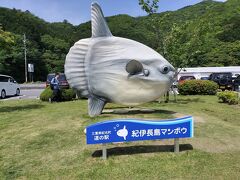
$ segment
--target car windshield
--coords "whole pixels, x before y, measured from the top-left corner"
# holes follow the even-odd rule
[[[54,79],[55,75],[53,74],[47,76],[47,81],[51,81],[53,77]]]
[[[180,80],[189,80],[196,79],[192,76],[184,76],[180,77]]]
[[[59,79],[57,80],[62,81],[66,81],[66,78],[64,74],[60,74]],[[55,75],[53,74],[49,74],[47,78],[47,81],[51,81],[53,77],[54,79]]]
[[[4,76],[0,76],[0,82],[8,82],[9,78],[9,77]]]
[[[232,75],[230,74],[216,74],[215,79],[231,79],[232,77]]]
[[[66,79],[65,75],[60,75],[59,78],[60,81],[66,81]]]
[[[231,78],[231,75],[230,74],[220,74],[220,78],[229,78],[227,79]]]

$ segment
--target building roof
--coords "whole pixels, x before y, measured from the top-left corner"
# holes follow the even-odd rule
[[[191,73],[189,72],[196,73],[207,73],[222,72],[227,72],[238,73],[236,72],[240,73],[240,66],[230,66],[226,67],[204,67],[188,68],[182,68],[180,72],[181,73]]]

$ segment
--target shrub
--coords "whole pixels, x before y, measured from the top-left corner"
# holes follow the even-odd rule
[[[238,104],[239,102],[239,100],[238,93],[233,91],[224,91],[222,92],[218,92],[217,95],[218,99],[224,103],[227,103],[231,105],[232,104]]]
[[[63,101],[69,101],[73,99],[73,97],[74,99],[76,95],[75,92],[71,89],[62,89],[61,92],[61,96]],[[53,96],[53,92],[50,87],[48,87],[41,93],[40,98],[43,101],[48,101],[50,97],[51,99]]]
[[[71,100],[76,97],[76,93],[71,89],[66,89],[62,91],[62,97],[63,101],[67,101]]]
[[[212,81],[206,80],[187,80],[180,84],[178,85],[179,93],[183,95],[215,95],[217,92],[218,88],[218,84]]]
[[[40,99],[43,101],[48,101],[50,97],[51,99],[53,97],[53,93],[51,89],[49,88],[51,87],[47,87],[40,95]]]

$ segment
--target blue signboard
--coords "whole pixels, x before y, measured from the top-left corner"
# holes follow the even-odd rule
[[[180,138],[189,138],[193,137],[193,119],[191,115],[187,117],[182,118],[167,120],[151,120],[129,119],[119,119],[101,122],[88,126],[86,129],[87,144],[100,144],[116,142],[124,142],[135,141],[150,140]]]

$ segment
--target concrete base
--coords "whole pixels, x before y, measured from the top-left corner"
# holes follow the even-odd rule
[[[152,109],[148,109],[134,108],[123,108],[119,109],[105,109],[101,112],[104,114],[104,113],[107,114],[107,113],[120,114],[138,113],[142,114],[141,113],[145,114],[143,113],[153,113],[157,110]]]

